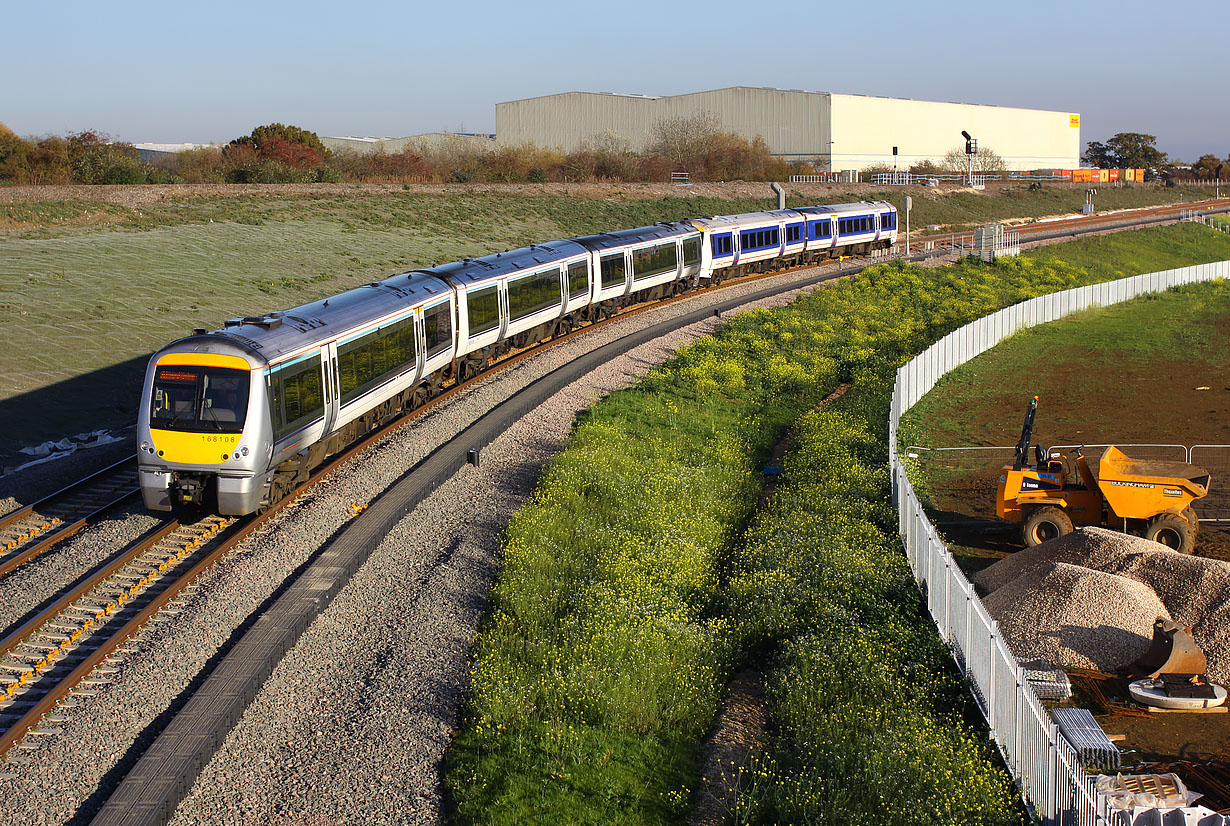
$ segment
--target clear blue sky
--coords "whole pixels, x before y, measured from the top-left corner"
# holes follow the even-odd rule
[[[270,121],[294,124],[324,135],[402,136],[434,130],[494,131],[496,102],[572,90],[673,94],[739,85],[787,88],[1070,111],[1082,114],[1081,144],[1127,130],[1155,134],[1161,150],[1188,162],[1205,153],[1230,154],[1229,74],[1224,48],[1199,41],[1226,33],[1227,6],[1208,0],[1159,4],[1140,0],[1001,3],[876,1],[840,2],[625,2],[617,4],[493,2],[486,0],[415,2],[165,2],[122,4],[69,0],[49,4],[0,0],[5,33],[0,51],[0,120],[23,137],[95,129],[129,142],[225,142]]]

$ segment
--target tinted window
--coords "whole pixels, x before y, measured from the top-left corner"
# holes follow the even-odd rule
[[[347,342],[338,345],[338,377],[342,403],[348,402],[391,377],[412,367],[415,362],[415,332],[412,318],[407,318]]]
[[[470,337],[495,328],[499,325],[497,286],[493,285],[476,290],[467,293],[467,312]]]
[[[664,273],[677,269],[677,253],[674,241],[637,250],[633,254],[633,279],[640,279],[650,276]]]
[[[508,301],[510,320],[516,320],[548,307],[559,305],[561,301],[559,268],[552,269],[509,281],[508,286]]]
[[[155,375],[151,411],[151,427],[178,431],[242,433],[249,393],[249,374],[245,371],[227,368],[176,365],[158,368]]]
[[[626,278],[625,271],[625,258],[623,252],[601,257],[601,282],[603,289],[625,283]]]
[[[426,350],[426,355],[430,357],[449,348],[452,343],[452,308],[450,302],[443,302],[425,310],[423,316]]]
[[[323,416],[323,387],[320,354],[307,359],[286,367],[273,370],[270,375],[271,401],[273,416],[275,441]]]
[[[692,266],[700,263],[701,255],[701,240],[700,236],[695,236],[684,239],[683,244],[683,257],[685,266]]]
[[[570,297],[584,296],[589,290],[589,260],[581,260],[569,264],[567,268],[567,275]]]

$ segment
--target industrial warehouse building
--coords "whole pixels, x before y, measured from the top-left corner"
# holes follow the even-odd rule
[[[672,96],[575,92],[497,103],[497,144],[505,146],[528,144],[572,151],[599,135],[613,134],[627,141],[633,151],[642,151],[651,143],[654,127],[664,120],[713,112],[726,129],[750,140],[762,135],[772,154],[790,161],[810,161],[822,172],[893,163],[893,147],[898,147],[897,162],[903,170],[923,160],[940,161],[952,148],[964,148],[963,130],[1004,159],[1009,169],[1071,168],[1079,165],[1081,143],[1079,113],[750,87],[730,88]]]

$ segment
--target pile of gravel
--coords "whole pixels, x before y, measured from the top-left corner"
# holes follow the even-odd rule
[[[1130,645],[1115,644],[1114,638],[1143,633],[1146,643],[1151,638],[1153,622],[1161,615],[1192,629],[1193,636],[1208,658],[1208,675],[1217,682],[1230,682],[1230,563],[1176,552],[1160,544],[1104,528],[1091,527],[1016,553],[978,573],[973,581],[991,593],[984,602],[1020,659],[1042,657],[1041,648],[1054,649],[1054,662],[1076,667],[1095,667],[1076,663],[1076,659],[1128,665],[1135,657],[1117,662]],[[1068,590],[1073,583],[1070,573],[1056,577],[1053,571],[1075,567],[1085,572],[1079,583],[1093,586],[1080,595]],[[1152,599],[1125,599],[1123,580],[1147,590]],[[1069,648],[1057,623],[1072,625],[1065,637],[1080,641],[1083,647]],[[1038,610],[1066,600],[1072,607],[1047,614]],[[1104,638],[1109,650],[1102,652],[1087,648]],[[1057,648],[1038,640],[1054,634]],[[1076,607],[1081,600],[1094,604]],[[1109,626],[1100,629],[1095,621]]]
[[[1109,672],[1128,665],[1148,650],[1155,618],[1168,615],[1165,607],[1149,587],[1134,580],[1062,562],[1049,562],[1036,567],[1001,587],[984,600],[985,607],[996,620],[1018,659],[1027,661],[1040,659],[1066,667],[1088,668]]]

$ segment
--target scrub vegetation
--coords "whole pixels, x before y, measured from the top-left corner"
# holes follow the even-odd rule
[[[886,463],[888,403],[896,367],[950,330],[1010,303],[1110,277],[1060,260],[1023,257],[989,265],[973,260],[935,270],[894,262],[804,296],[784,309],[746,312],[651,372],[634,387],[603,399],[578,421],[568,447],[546,471],[534,498],[509,524],[503,569],[474,655],[472,695],[445,775],[459,823],[682,823],[698,785],[698,751],[730,675],[749,665],[766,673],[770,727],[764,748],[741,780],[735,822],[1010,823],[1021,819],[1011,785],[974,720],[960,679],[935,633],[896,540]],[[1183,226],[1153,232],[1179,238],[1168,267],[1228,257],[1208,229]],[[761,462],[792,424],[796,446],[785,462],[784,481],[763,509],[755,513]],[[808,413],[842,381],[852,386],[839,401]]]

